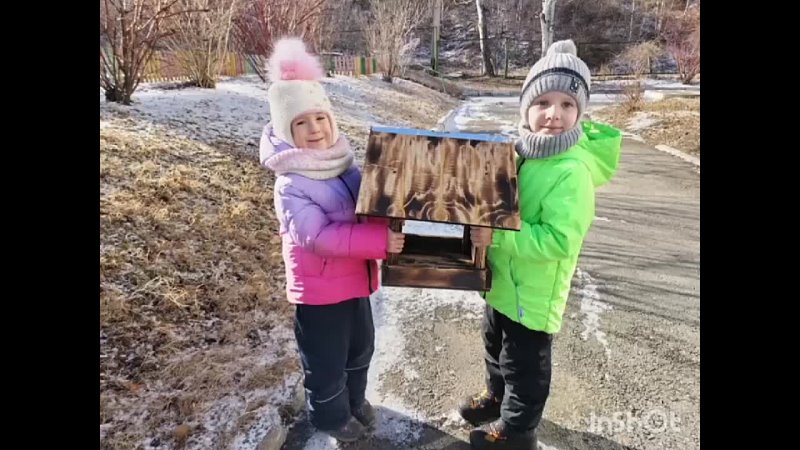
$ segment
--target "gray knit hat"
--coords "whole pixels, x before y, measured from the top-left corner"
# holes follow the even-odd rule
[[[516,152],[528,159],[546,158],[568,150],[580,139],[582,132],[580,121],[588,103],[590,87],[590,71],[584,62],[576,56],[576,45],[570,39],[553,43],[549,48],[546,55],[534,64],[524,82],[520,99],[520,112],[521,118],[518,128],[520,136],[515,145]],[[528,111],[535,98],[552,91],[562,92],[574,98],[578,107],[578,114],[575,126],[557,135],[544,135],[532,132],[528,122]]]
[[[561,40],[553,43],[548,49],[546,55],[534,64],[527,76],[521,93],[520,112],[523,121],[527,121],[528,110],[533,100],[539,96],[551,91],[559,91],[571,96],[576,100],[578,107],[578,123],[588,103],[591,79],[589,68],[577,55],[577,50],[573,40]]]

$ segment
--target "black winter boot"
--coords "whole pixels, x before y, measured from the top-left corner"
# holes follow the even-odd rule
[[[374,409],[370,403],[365,399],[363,403],[359,407],[352,410],[352,415],[363,425],[368,428],[370,428],[374,426],[376,419],[376,414]]]
[[[479,394],[467,397],[459,404],[458,411],[462,418],[473,425],[478,425],[496,419],[500,417],[500,413],[502,398],[498,398],[486,389]]]
[[[520,432],[510,429],[501,418],[497,420],[472,431],[470,434],[470,442],[472,450],[537,450],[537,439],[534,431]]]
[[[357,420],[352,415],[343,426],[336,430],[327,431],[326,433],[338,440],[342,442],[354,442],[363,436],[367,429]]]

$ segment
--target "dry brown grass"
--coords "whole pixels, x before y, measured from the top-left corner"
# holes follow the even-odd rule
[[[103,123],[100,134],[101,215],[100,282],[101,344],[101,420],[105,423],[118,422],[102,441],[103,449],[133,449],[153,430],[170,430],[198,417],[211,401],[242,389],[264,389],[281,384],[288,373],[299,371],[295,355],[247,341],[255,333],[269,332],[276,323],[291,324],[291,307],[285,300],[283,271],[271,190],[272,176],[252,159],[224,152],[194,141],[158,132],[136,131],[131,120],[116,119]],[[259,362],[264,353],[278,353],[274,361]],[[179,439],[162,432],[163,439],[179,445]],[[287,343],[275,340],[274,345],[283,346]],[[271,312],[269,316],[253,311]]]
[[[101,152],[101,297],[101,324],[106,325],[130,316],[142,308],[158,313],[160,319],[200,317],[211,311],[239,312],[272,303],[272,293],[283,288],[280,261],[270,255],[280,251],[272,202],[271,176],[253,161],[224,154],[196,142],[179,138],[168,139],[128,132],[123,128],[104,127],[100,132]]]
[[[673,98],[655,102],[643,102],[638,112],[646,114],[657,120],[655,124],[635,133],[640,135],[648,142],[654,145],[659,144],[665,144],[691,154],[699,155],[700,151],[700,97],[692,98]],[[595,118],[626,130],[636,112],[628,110],[625,105],[606,108],[594,114]]]
[[[473,95],[477,94],[482,95],[503,95],[518,96],[527,72],[521,74],[511,75],[506,79],[501,76],[497,77],[476,76],[452,81],[458,86],[466,93]]]

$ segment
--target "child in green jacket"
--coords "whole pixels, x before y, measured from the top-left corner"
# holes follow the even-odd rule
[[[595,211],[595,188],[609,181],[616,171],[621,147],[621,132],[609,126],[580,120],[588,102],[590,87],[590,71],[584,62],[577,57],[574,42],[569,40],[552,43],[546,55],[531,68],[521,90],[519,138],[516,143],[521,220],[521,231],[493,231],[488,228],[472,228],[471,239],[476,246],[488,246],[488,260],[492,275],[492,289],[485,294],[486,305],[482,327],[485,348],[486,388],[482,393],[465,399],[459,407],[461,417],[474,424],[490,422],[469,434],[473,449],[536,449],[535,430],[541,419],[550,388],[552,336],[559,331],[582,244],[593,220]]]

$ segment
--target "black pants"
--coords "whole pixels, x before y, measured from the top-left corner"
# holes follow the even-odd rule
[[[482,324],[483,338],[485,347],[486,379],[487,388],[497,397],[502,397],[501,417],[511,428],[520,431],[533,430],[538,426],[549,394],[551,378],[551,364],[552,336],[546,333],[529,329],[503,315],[487,304]]]
[[[295,334],[305,375],[304,384],[311,422],[314,426],[323,431],[337,429],[349,421],[351,408],[359,407],[365,398],[368,369],[374,350],[374,326],[369,298],[358,298],[331,305],[297,305],[295,319]]]

